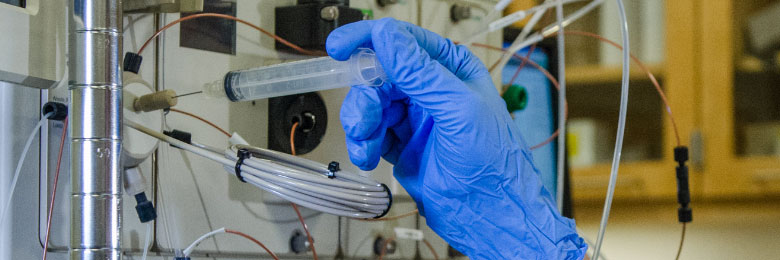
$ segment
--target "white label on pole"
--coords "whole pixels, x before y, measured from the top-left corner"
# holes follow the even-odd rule
[[[394,230],[395,233],[397,238],[402,239],[407,239],[420,241],[423,240],[424,236],[422,231],[421,230],[406,228],[395,227]]]

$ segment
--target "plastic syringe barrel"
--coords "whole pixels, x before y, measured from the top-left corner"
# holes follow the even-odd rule
[[[279,64],[253,69],[234,71],[227,73],[224,79],[224,89],[226,97],[234,102],[254,100],[303,93],[357,85],[379,86],[385,81],[386,76],[379,63],[373,50],[365,48],[360,48],[346,61],[338,61],[328,57],[324,57]]]

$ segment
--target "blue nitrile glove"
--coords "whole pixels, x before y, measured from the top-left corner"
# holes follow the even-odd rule
[[[362,86],[353,86],[342,105],[341,119],[346,135],[347,145],[352,162],[363,170],[370,170],[376,167],[381,156],[394,165],[394,175],[412,197],[431,228],[456,249],[474,259],[582,259],[588,247],[576,232],[574,222],[560,215],[550,194],[543,186],[532,162],[531,154],[507,112],[505,103],[498,94],[484,65],[465,46],[458,46],[436,34],[408,23],[387,18],[379,20],[357,22],[342,26],[331,33],[327,42],[327,52],[336,60],[346,60],[357,47],[373,48],[387,75],[389,83],[377,88]]]

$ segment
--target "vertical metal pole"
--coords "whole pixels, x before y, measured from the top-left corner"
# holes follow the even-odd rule
[[[122,23],[121,0],[72,0],[70,8],[69,31],[69,86],[72,103],[70,107],[71,133],[71,173],[72,177],[70,259],[74,260],[99,259],[120,259],[121,230],[121,176],[120,172],[122,101],[122,81],[120,63],[122,44],[121,28]]]

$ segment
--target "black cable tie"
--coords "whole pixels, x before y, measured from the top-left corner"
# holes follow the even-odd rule
[[[238,149],[237,154],[238,160],[236,161],[235,170],[236,177],[242,182],[246,183],[245,179],[242,177],[241,170],[241,166],[243,165],[243,161],[248,158],[251,158],[251,153],[246,149]]]
[[[41,110],[42,116],[50,113],[52,114],[47,119],[52,120],[63,121],[68,115],[68,109],[67,105],[59,102],[52,101],[45,103]]]
[[[384,211],[378,216],[374,217],[374,219],[376,219],[384,217],[390,211],[393,201],[392,193],[387,185],[383,183],[381,183],[381,186],[384,188],[388,195],[389,201],[389,203],[385,211]]]
[[[335,177],[336,172],[340,171],[340,166],[338,162],[334,161],[333,161],[329,163],[328,167],[328,171],[326,174],[328,178],[332,179],[336,177],[336,175]]]

